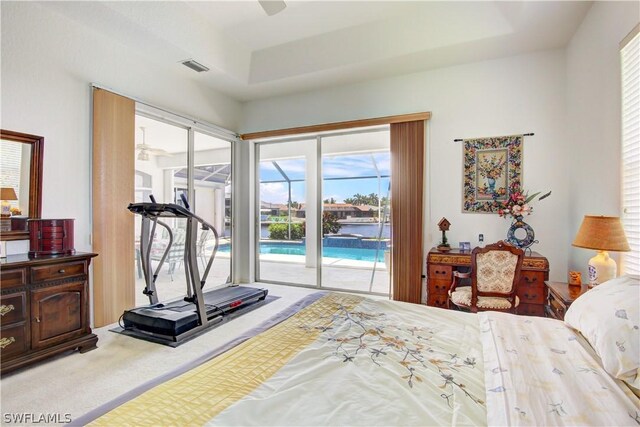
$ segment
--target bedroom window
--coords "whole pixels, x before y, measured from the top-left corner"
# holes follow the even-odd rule
[[[639,24],[621,44],[622,98],[622,157],[621,161],[622,177],[622,221],[631,251],[623,254],[621,265],[621,272],[629,274],[640,274],[640,36],[638,32]]]

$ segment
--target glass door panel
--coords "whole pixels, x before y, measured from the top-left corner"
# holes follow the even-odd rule
[[[185,174],[181,173],[187,166],[188,130],[136,114],[135,185],[135,202],[149,202],[152,194],[158,203],[176,203],[179,199],[179,193],[187,191],[187,179]],[[154,242],[151,248],[150,257],[154,274],[169,242],[169,230],[173,238],[173,242],[156,280],[157,295],[161,301],[178,298],[186,294],[186,285],[183,258],[185,242],[186,219],[165,218],[161,220],[168,228],[158,225],[154,233]],[[149,298],[142,293],[145,286],[143,267],[140,251],[141,215],[135,215],[135,268],[134,272],[136,283],[136,305],[149,304]]]
[[[322,220],[323,224],[322,259],[322,287],[385,294],[389,294],[390,230],[390,135],[388,130],[324,137],[321,142],[322,152]]]
[[[316,139],[302,141],[275,143],[264,143],[256,146],[256,160],[258,164],[257,179],[257,204],[256,209],[260,211],[257,218],[256,259],[256,280],[311,285],[317,285],[317,245],[316,234],[317,222],[316,185],[317,143]]]
[[[206,282],[207,287],[225,284],[231,282],[231,143],[206,134],[195,132],[194,139],[194,200],[191,207],[197,215],[214,227],[219,237],[219,246]],[[197,251],[198,261],[202,274],[212,255],[215,245],[215,238],[212,231],[199,229],[198,234]]]

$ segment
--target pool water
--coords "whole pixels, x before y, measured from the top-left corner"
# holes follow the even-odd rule
[[[373,262],[376,260],[376,249],[329,247],[323,247],[323,257],[348,259]],[[277,243],[263,243],[260,243],[260,253],[263,254],[301,255],[305,255],[306,249],[304,245],[299,244]],[[378,262],[384,262],[384,250],[378,250]],[[219,247],[221,252],[229,252],[229,245]]]

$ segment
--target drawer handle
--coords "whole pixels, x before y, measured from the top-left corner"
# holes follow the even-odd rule
[[[529,278],[531,277],[525,276],[524,277],[525,281],[528,283],[533,283],[537,281],[537,277]]]
[[[15,309],[14,305],[10,304],[8,305],[1,305],[0,308],[0,316],[3,316],[8,313]]]
[[[58,273],[62,274],[65,273],[65,269],[62,269],[58,270]]]
[[[16,341],[14,337],[4,338],[4,337],[0,339],[0,349],[3,349]]]
[[[40,321],[39,317],[35,317],[35,319],[34,319],[36,323],[40,323]]]
[[[436,270],[435,273],[438,274],[444,275],[448,272],[445,271],[442,271]]]
[[[537,298],[537,294],[529,295],[531,294],[525,293],[524,294],[525,299],[532,300]]]

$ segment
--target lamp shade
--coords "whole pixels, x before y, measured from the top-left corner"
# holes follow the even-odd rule
[[[572,245],[578,247],[603,251],[631,251],[627,240],[619,217],[585,215],[579,230]]]
[[[16,194],[13,188],[9,187],[2,187],[0,190],[0,200],[16,200],[18,199]]]

